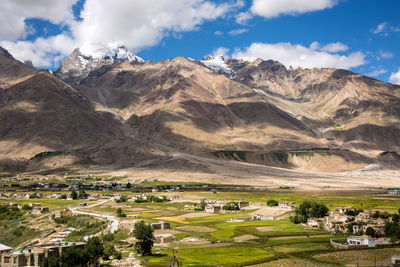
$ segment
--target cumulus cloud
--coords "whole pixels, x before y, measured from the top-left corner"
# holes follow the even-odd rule
[[[399,67],[398,72],[396,72],[392,73],[389,79],[389,80],[391,83],[400,85],[400,69]]]
[[[361,52],[355,52],[348,55],[343,55],[336,53],[330,53],[326,51],[322,51],[316,48],[315,43],[309,47],[302,46],[302,45],[287,43],[278,43],[274,44],[266,43],[252,43],[250,46],[243,50],[236,50],[231,57],[251,61],[260,58],[266,60],[270,59],[277,60],[287,66],[307,68],[320,67],[325,67],[342,68],[347,69],[365,64],[365,55]]]
[[[226,3],[218,5],[210,1],[198,0],[175,0],[172,5],[170,0],[141,0],[131,1],[123,0],[103,1],[101,5],[95,0],[86,0],[81,16],[83,20],[72,29],[76,39],[83,42],[98,43],[107,43],[111,42],[125,45],[131,49],[138,50],[144,47],[155,45],[170,32],[180,32],[196,30],[198,26],[206,20],[212,20],[224,15],[230,10],[231,5]]]
[[[246,24],[248,20],[249,20],[254,16],[249,12],[242,12],[236,15],[236,22],[239,24]]]
[[[214,32],[214,35],[220,36],[223,35],[223,32],[218,30]]]
[[[10,51],[16,58],[22,60],[31,59],[36,66],[51,66],[51,55],[64,54],[64,50],[68,47],[69,54],[76,46],[87,43],[95,43],[107,45],[122,44],[136,52],[144,48],[158,44],[163,38],[169,35],[178,37],[181,32],[198,30],[199,25],[209,20],[213,20],[223,16],[236,8],[243,6],[243,0],[225,2],[218,4],[208,0],[174,0],[172,5],[171,0],[118,0],[108,1],[90,0],[86,0],[80,15],[82,20],[78,21],[73,20],[72,5],[78,0],[2,0],[7,2],[0,9],[0,35],[1,39],[10,41],[0,42],[0,44]],[[64,39],[61,50],[54,49],[49,45],[43,45],[46,41],[40,38],[34,42],[14,41],[26,33],[24,22],[29,12],[29,17],[37,17],[47,19],[56,24],[63,23],[68,25],[70,34],[63,33],[58,36],[52,37],[47,39],[48,44]],[[23,22],[16,34],[11,34],[9,29],[13,27],[11,23],[17,23],[10,17],[10,21],[1,14],[19,14],[16,9],[29,11],[20,11],[22,15],[16,16]],[[14,2],[18,3],[18,8],[13,6]]]
[[[384,69],[379,69],[375,70],[367,74],[367,76],[376,77],[377,77],[383,74],[387,73],[388,72]]]
[[[4,47],[17,59],[22,61],[31,60],[33,64],[38,67],[46,67],[55,65],[71,52],[71,48],[76,47],[76,42],[68,36],[63,34],[58,35],[47,38],[37,38],[34,42],[24,41],[18,41],[14,42],[8,41],[4,41],[0,42],[0,45]]]
[[[304,13],[309,12],[321,10],[332,7],[337,4],[338,0],[254,0],[250,9],[252,14],[260,16],[267,18],[272,18],[277,17],[280,15],[295,15]]]
[[[72,9],[72,7],[78,0],[34,0],[36,1],[28,0],[1,0],[0,17],[0,39],[12,41],[20,38],[24,38],[29,31],[29,27],[26,25],[25,20],[31,18],[39,18],[47,20],[54,24],[58,24],[63,23],[68,24],[74,20]]]
[[[388,36],[392,33],[400,32],[400,26],[395,26],[391,25],[387,22],[383,22],[379,24],[378,24],[376,28],[371,29],[371,32],[375,34],[378,34],[384,36]]]
[[[230,35],[238,35],[248,32],[248,29],[244,28],[237,28],[239,29],[234,29],[228,32]]]
[[[212,55],[219,56],[223,56],[225,58],[229,58],[228,52],[229,54],[230,49],[224,47],[220,47],[218,48],[213,50]]]
[[[383,31],[387,28],[388,24],[387,22],[382,22],[384,23],[380,23],[376,28],[372,29],[371,28],[371,32],[375,34],[379,34],[383,32],[385,32]]]
[[[389,59],[395,56],[394,55],[394,54],[390,52],[380,50],[379,52],[379,56],[377,58],[378,60],[383,59]]]
[[[326,45],[320,49],[320,50],[333,53],[339,52],[343,52],[348,50],[349,48],[348,46],[343,44],[339,42],[334,42],[336,43],[331,43]]]

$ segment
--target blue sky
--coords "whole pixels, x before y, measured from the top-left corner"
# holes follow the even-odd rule
[[[344,68],[374,77],[381,80],[400,84],[400,1],[396,0],[220,0],[116,0],[112,1],[100,0],[43,0],[35,6],[28,0],[18,1],[20,6],[11,0],[4,0],[0,5],[0,15],[13,28],[7,28],[0,18],[0,45],[8,49],[17,58],[21,60],[31,59],[35,66],[55,69],[59,67],[61,60],[71,52],[73,48],[87,42],[110,44],[123,44],[146,60],[157,61],[178,56],[183,56],[200,59],[207,55],[216,53],[231,57],[251,60],[258,57],[265,59],[271,58],[296,67],[333,67]],[[29,10],[25,14],[21,9]]]

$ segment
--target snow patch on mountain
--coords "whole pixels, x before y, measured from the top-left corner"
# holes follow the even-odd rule
[[[89,43],[91,44],[85,44],[79,47],[79,50],[84,56],[91,57],[95,60],[107,59],[116,62],[121,62],[127,60],[134,62],[145,62],[143,59],[135,55],[129,51],[126,47],[121,45],[115,46],[105,46],[97,44]]]
[[[229,78],[233,78],[235,75],[234,71],[225,63],[225,60],[223,56],[217,55],[219,56],[208,56],[206,59],[200,60],[201,63],[208,68],[213,71],[217,73],[220,73],[227,74]]]
[[[142,63],[146,61],[135,55],[124,46],[120,45],[113,45],[115,46],[108,45],[104,46],[104,45],[90,43],[82,45],[74,50],[67,58],[63,60],[62,65],[58,71],[57,69],[56,75],[62,79],[65,79],[75,77],[85,78],[89,73],[103,66],[125,61]]]

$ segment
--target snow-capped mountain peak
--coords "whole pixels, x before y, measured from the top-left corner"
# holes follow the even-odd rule
[[[90,72],[103,66],[119,62],[123,62],[127,60],[131,62],[136,62],[141,63],[145,62],[143,59],[137,56],[128,50],[125,46],[119,45],[103,45],[90,43],[88,44],[84,44],[74,50],[70,56],[63,60],[61,68],[56,72],[57,76],[63,79],[74,77],[78,77],[87,76]]]
[[[209,56],[202,60],[200,60],[201,63],[208,68],[213,71],[218,73],[222,73],[226,74],[231,78],[233,78],[234,74],[234,71],[227,65],[223,56],[221,55],[215,55],[213,56]]]
[[[84,56],[99,60],[100,59],[105,59],[114,61],[119,62],[123,61],[128,60],[132,62],[144,62],[143,59],[135,55],[131,52],[124,46],[120,45],[114,46],[106,46],[95,44],[89,43],[91,44],[84,44],[78,48],[79,50]]]

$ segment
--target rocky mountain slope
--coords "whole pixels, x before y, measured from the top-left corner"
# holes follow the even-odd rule
[[[94,111],[91,102],[79,92],[66,83],[55,77],[46,71],[35,69],[16,60],[5,50],[1,48],[0,53],[0,160],[20,160],[29,159],[40,152],[52,151],[69,152],[72,156],[71,160],[77,161],[89,158],[100,163],[110,163],[122,161],[123,152],[125,159],[141,156],[145,157],[150,154],[124,135],[120,123],[107,114]]]
[[[111,46],[107,47],[96,44],[85,44],[75,49],[70,56],[63,60],[62,65],[58,71],[56,71],[56,76],[62,79],[67,79],[72,80],[76,77],[80,78],[85,77],[92,71],[97,69],[105,65],[109,65],[126,61],[141,63],[145,61],[143,59],[133,54],[124,46]]]
[[[328,139],[338,147],[360,150],[381,150],[398,149],[400,144],[399,122],[400,118],[400,86],[384,83],[368,77],[345,70],[331,69],[288,69],[278,62],[257,60],[251,63],[237,60],[230,60],[226,63],[234,72],[237,80],[249,86],[256,92],[265,96],[270,102],[291,114],[315,130],[319,135]]]
[[[400,86],[384,83],[346,70],[328,69],[288,69],[278,62],[258,60],[251,62],[213,57],[198,61],[181,57],[155,62],[145,62],[122,47],[106,48],[91,45],[75,49],[54,75],[35,69],[15,60],[3,49],[0,59],[0,125],[2,141],[0,152],[12,158],[22,155],[28,156],[43,151],[83,151],[96,162],[132,165],[143,159],[158,157],[170,149],[198,155],[308,171],[343,171],[361,169],[372,163],[384,164],[388,160],[392,166],[397,166],[389,156],[378,157],[381,152],[400,150],[399,114]]]

